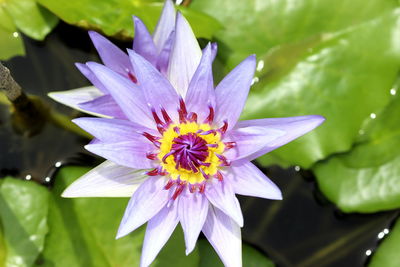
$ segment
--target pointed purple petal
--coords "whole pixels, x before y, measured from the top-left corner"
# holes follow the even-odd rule
[[[105,116],[120,119],[127,119],[126,115],[123,112],[120,107],[115,101],[112,97],[111,95],[107,94],[90,101],[78,104],[79,108],[88,112],[96,114],[101,114]]]
[[[215,90],[216,98],[216,116],[215,120],[218,125],[222,124],[226,119],[228,123],[228,130],[234,127],[240,115],[245,104],[254,74],[256,65],[256,59],[254,55],[247,58],[236,67],[219,83]]]
[[[234,129],[228,132],[225,137],[223,141],[235,142],[236,146],[226,151],[224,154],[228,159],[233,161],[248,157],[249,156],[272,143],[285,134],[285,131],[268,127],[254,126],[248,126],[250,127],[245,127]]]
[[[177,225],[179,220],[178,221],[176,202],[170,207],[165,206],[160,212],[151,219],[148,222],[144,239],[141,258],[140,266],[145,267],[149,266],[154,260],[162,248],[166,243],[170,237]]]
[[[206,197],[205,198],[203,194],[193,193],[186,192],[180,196],[178,206],[178,212],[181,224],[184,232],[186,247],[186,255],[192,252],[195,246],[197,240],[205,221],[207,216],[209,203]]]
[[[154,32],[153,37],[154,42],[157,48],[158,53],[160,53],[163,48],[164,50],[165,44],[169,38],[171,33],[174,29],[175,25],[176,12],[175,11],[174,5],[171,0],[166,0],[160,17]]]
[[[128,52],[135,70],[140,87],[144,93],[146,99],[149,104],[158,111],[163,106],[172,117],[176,114],[176,110],[178,106],[179,100],[178,96],[174,89],[166,78],[147,61],[141,56],[129,49]]]
[[[238,165],[233,164],[230,169],[229,173],[227,175],[227,179],[229,179],[235,193],[242,195],[258,197],[269,199],[282,200],[282,195],[280,189],[261,171],[253,164],[249,162]]]
[[[107,89],[126,115],[131,121],[145,126],[151,128],[155,127],[154,121],[150,117],[150,112],[144,98],[142,90],[135,84],[129,80],[114,72],[108,68],[100,64],[94,63],[88,63],[88,67],[92,70],[101,82],[105,85]]]
[[[105,94],[109,93],[108,92],[106,88],[104,86],[97,78],[93,72],[84,64],[79,63],[75,63],[75,65],[86,78],[97,88]]]
[[[132,168],[143,169],[148,169],[154,167],[154,166],[150,160],[146,158],[146,153],[153,151],[155,148],[152,144],[148,143],[143,137],[133,141],[128,141],[113,143],[107,143],[89,144],[85,146],[85,149],[95,154],[112,161],[120,165]]]
[[[158,134],[155,131],[140,125],[124,120],[113,119],[97,118],[84,117],[71,120],[81,128],[93,135],[96,138],[105,143],[111,143],[127,141],[134,141],[139,139],[146,140],[140,135],[144,132],[147,132],[151,134]]]
[[[213,62],[217,54],[218,47],[217,43],[211,43],[211,50],[212,56],[212,60]]]
[[[110,161],[105,161],[75,181],[62,193],[62,197],[70,198],[75,197],[131,197],[132,195],[144,180],[148,178],[148,176],[144,174],[144,170],[138,170],[118,165]]]
[[[88,143],[91,144],[97,144],[104,143],[102,142],[98,139],[94,138]]]
[[[117,238],[123,237],[136,229],[149,220],[161,210],[167,203],[169,199],[169,191],[163,189],[165,183],[165,179],[158,177],[150,177],[143,182],[133,195],[129,202],[119,228],[118,231]]]
[[[190,82],[188,90],[186,96],[186,103],[189,111],[197,113],[200,121],[204,121],[209,113],[209,107],[215,108],[215,95],[213,79],[212,66],[212,51],[211,44],[208,44],[204,51],[199,65]]]
[[[243,225],[243,217],[239,203],[230,184],[226,180],[222,181],[218,181],[217,179],[213,179],[213,181],[206,187],[205,194],[207,198],[211,203],[213,205],[221,210],[230,217],[237,222],[240,227],[244,226]]]
[[[240,227],[228,216],[218,209],[210,205],[207,218],[203,228],[203,232],[210,243],[214,248],[217,253],[225,266],[234,267],[242,267],[242,249],[241,234]]]
[[[266,145],[261,147],[254,153],[246,157],[247,160],[252,160],[273,150],[307,133],[315,128],[321,124],[326,119],[322,116],[316,115],[311,115],[307,116],[302,116],[283,118],[276,118],[262,119],[242,121],[238,122],[237,128],[252,127],[262,127],[266,129],[276,130],[283,131],[284,134],[279,137]]]
[[[156,66],[159,71],[164,75],[167,76],[168,68],[169,61],[173,43],[175,36],[175,32],[173,31],[168,38],[165,43],[163,48],[159,54],[158,57]]]
[[[155,66],[156,64],[157,55],[158,53],[152,38],[146,27],[143,23],[138,17],[135,16],[133,17],[135,30],[135,35],[133,43],[133,50]]]
[[[190,81],[200,61],[202,53],[195,36],[187,20],[178,11],[175,28],[175,41],[171,52],[168,70],[168,76],[169,80],[179,94],[184,98],[186,94]]]
[[[104,37],[96,32],[90,30],[89,32],[90,37],[101,59],[105,65],[114,71],[122,75],[126,76],[129,71],[133,71],[132,67],[129,60],[129,57],[120,49]]]

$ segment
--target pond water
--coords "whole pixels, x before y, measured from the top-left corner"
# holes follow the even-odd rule
[[[243,239],[265,253],[279,266],[320,266],[364,266],[368,260],[368,255],[372,253],[380,240],[380,233],[390,231],[391,224],[398,215],[396,211],[362,215],[358,214],[343,214],[324,198],[316,186],[315,180],[311,173],[293,168],[285,169],[278,167],[272,167],[262,170],[282,189],[284,201],[274,201],[241,197],[240,201],[244,212],[245,224],[243,231]],[[46,97],[48,92],[71,89],[88,85],[89,83],[74,66],[74,62],[99,61],[96,53],[90,42],[86,31],[62,23],[47,38],[45,42],[37,42],[25,37],[26,57],[16,57],[4,63],[10,69],[15,79],[28,93],[43,97],[51,107],[72,117],[79,116],[79,113],[56,103]],[[4,106],[0,106],[0,176],[12,175],[17,177],[33,179],[45,184],[59,166],[65,164],[78,164],[93,165],[99,161],[83,149],[83,145],[87,143],[85,139],[49,123],[44,126],[39,134],[29,138],[18,134],[14,130],[11,123],[8,109]],[[119,43],[119,45],[128,47],[130,43]]]

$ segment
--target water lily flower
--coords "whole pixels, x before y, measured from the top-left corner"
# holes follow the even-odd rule
[[[186,19],[178,12],[174,30],[175,35],[166,70],[161,69],[154,58],[135,49],[127,51],[135,80],[105,62],[105,66],[91,61],[85,65],[93,83],[103,86],[102,90],[113,100],[121,115],[110,118],[78,118],[73,121],[96,138],[85,148],[107,160],[70,185],[63,193],[63,197],[131,197],[119,227],[117,238],[123,237],[147,222],[147,227],[142,250],[141,266],[149,266],[155,258],[179,223],[183,227],[187,255],[193,250],[199,235],[202,231],[225,265],[231,267],[242,266],[241,251],[241,228],[243,224],[243,217],[236,194],[277,200],[282,198],[280,189],[250,161],[271,151],[312,130],[323,122],[324,118],[318,115],[238,121],[246,100],[254,74],[256,63],[254,54],[245,59],[235,68],[214,88],[212,64],[216,51],[216,44],[208,44],[202,52]],[[72,94],[78,102],[81,95]],[[108,58],[114,57],[112,49]]]
[[[176,13],[174,6],[171,0],[166,0],[165,4],[158,22],[153,34],[151,35],[142,21],[137,17],[133,17],[135,32],[135,36],[132,47],[134,51],[142,56],[154,66],[162,73],[167,75],[170,55],[175,36],[174,32]],[[86,64],[77,63],[76,66],[81,72],[94,86],[59,92],[53,92],[49,94],[50,97],[59,102],[74,108],[90,114],[102,117],[110,117],[126,119],[126,117],[109,93],[106,88]],[[90,30],[89,35],[104,65],[123,76],[129,79],[133,82],[137,82],[135,72],[127,54],[120,49],[115,45],[104,37],[96,32]],[[201,55],[198,55],[199,62]]]

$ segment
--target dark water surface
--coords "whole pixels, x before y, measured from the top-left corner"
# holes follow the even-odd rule
[[[379,233],[390,230],[391,223],[398,215],[397,211],[363,215],[359,214],[342,214],[318,192],[312,174],[290,168],[286,170],[276,167],[262,170],[282,189],[284,201],[274,201],[252,198],[240,198],[245,219],[245,225],[243,229],[243,239],[265,253],[279,266],[319,267],[332,266],[364,266],[368,260],[368,254],[374,250],[380,240]],[[57,104],[45,96],[48,92],[78,88],[89,84],[74,66],[74,62],[99,61],[86,32],[82,30],[61,23],[45,42],[38,42],[25,38],[27,56],[10,59],[5,64],[11,71],[16,81],[29,93],[44,97],[49,105],[72,117],[79,115],[77,112]],[[0,176],[11,175],[23,178],[29,175],[36,180],[42,182],[54,172],[54,167],[59,162],[83,161],[93,165],[93,158],[82,149],[87,140],[48,123],[38,135],[28,138],[19,135],[14,132],[9,119],[9,110],[0,104]],[[124,43],[119,46],[130,46]]]

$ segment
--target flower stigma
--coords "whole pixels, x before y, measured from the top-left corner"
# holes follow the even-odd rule
[[[228,126],[225,121],[221,128],[214,127],[213,123],[214,115],[214,110],[210,105],[208,117],[203,122],[199,124],[197,114],[193,112],[188,113],[183,99],[181,99],[178,111],[179,117],[179,123],[174,123],[168,114],[165,109],[161,108],[162,120],[153,108],[152,113],[161,138],[147,133],[142,134],[155,145],[158,151],[147,153],[147,158],[158,162],[159,166],[146,174],[150,176],[165,176],[169,179],[164,188],[168,190],[176,185],[175,192],[172,197],[175,200],[187,185],[191,193],[199,192],[204,193],[207,181],[214,178],[222,182],[223,176],[220,170],[224,167],[230,165],[230,161],[223,156],[224,151],[232,148],[236,146],[236,142],[223,142],[222,138],[226,131]]]

